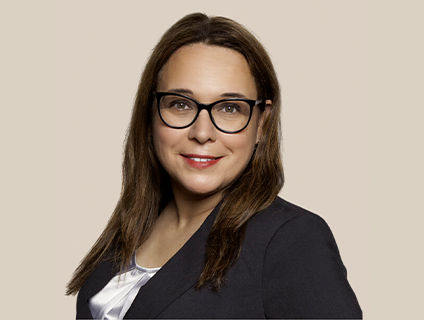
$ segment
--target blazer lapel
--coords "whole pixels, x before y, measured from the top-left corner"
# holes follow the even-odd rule
[[[115,275],[119,271],[116,266],[114,266],[112,262],[104,259],[99,264],[87,280],[86,284],[84,286],[85,289],[80,291],[78,295],[77,302],[78,305],[76,318],[92,319],[92,315],[89,308],[89,299],[102,289]]]
[[[189,239],[177,253],[168,260],[156,274],[140,289],[131,306],[124,317],[124,319],[139,318],[155,318],[172,302],[195,284],[200,275],[204,265],[205,245],[211,228],[222,201],[222,199],[208,216],[199,228]]]

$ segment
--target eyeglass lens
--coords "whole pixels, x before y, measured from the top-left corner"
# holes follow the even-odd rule
[[[211,113],[216,126],[225,131],[237,131],[243,128],[249,120],[250,112],[250,107],[248,103],[244,101],[224,101],[214,105],[211,110]],[[175,127],[183,127],[188,125],[193,121],[197,114],[198,108],[196,103],[186,98],[174,95],[168,95],[161,97],[159,108],[163,120],[169,125]]]

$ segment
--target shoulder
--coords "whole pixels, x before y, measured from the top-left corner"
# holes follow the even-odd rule
[[[268,240],[265,249],[265,263],[271,264],[275,263],[281,263],[281,258],[284,254],[286,259],[295,258],[305,262],[309,259],[318,259],[325,254],[332,257],[344,275],[346,271],[341,259],[336,241],[330,228],[326,221],[319,215],[299,206],[277,197],[273,204],[263,211],[261,217],[269,227]],[[314,264],[318,261],[314,260]]]
[[[268,220],[273,223],[284,223],[293,218],[304,216],[309,216],[313,219],[323,220],[319,215],[304,208],[288,201],[279,196],[277,196],[271,204],[266,208],[256,213],[254,217],[255,217],[259,220],[261,219]]]
[[[249,220],[248,228],[254,233],[265,231],[268,236],[268,241],[272,240],[274,234],[278,232],[289,232],[289,230],[296,232],[300,230],[315,232],[316,235],[331,232],[329,227],[325,220],[319,215],[277,196],[273,202],[266,208],[258,212],[253,216]]]
[[[252,221],[250,228],[253,233],[262,234],[264,259],[264,263],[270,265],[274,263],[280,263],[283,256],[287,259],[295,258],[306,262],[307,259],[318,259],[324,255],[331,256],[341,272],[346,274],[346,270],[341,260],[340,253],[336,241],[330,228],[326,221],[320,215],[292,203],[278,196],[269,207],[257,213],[257,215]]]
[[[347,271],[342,260],[335,240],[329,226],[321,216],[291,203],[281,198],[277,198],[268,208],[259,213],[256,224],[261,224],[269,228],[266,239],[262,264],[262,276],[263,302],[267,315],[271,317],[279,317],[283,316],[309,318],[323,317],[334,318],[362,318],[362,313],[355,295],[347,279]]]
[[[315,245],[315,250],[327,250],[329,247],[334,253],[338,254],[338,249],[331,231],[325,220],[317,214],[290,202],[278,196],[268,207],[258,212],[248,220],[244,243],[245,248],[248,253],[258,259],[272,264],[277,257],[282,257],[282,255],[297,255],[305,250],[310,250]],[[300,250],[293,250],[295,247],[300,247]]]

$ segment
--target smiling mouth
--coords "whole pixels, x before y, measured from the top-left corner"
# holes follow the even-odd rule
[[[222,158],[222,156],[218,157],[211,156],[207,155],[203,155],[187,154],[181,154],[181,156],[182,156],[189,159],[193,161],[200,162],[208,162],[217,160],[221,158]]]

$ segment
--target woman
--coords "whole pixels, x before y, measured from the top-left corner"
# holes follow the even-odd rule
[[[279,148],[280,126],[280,97],[278,81],[269,57],[257,39],[238,23],[223,17],[209,17],[200,13],[184,16],[165,33],[155,48],[143,72],[126,141],[122,193],[116,208],[104,231],[75,272],[66,294],[77,294],[77,318],[123,319],[129,318],[362,318],[362,313],[355,295],[346,278],[346,272],[330,229],[322,217],[277,197],[284,181]]]

